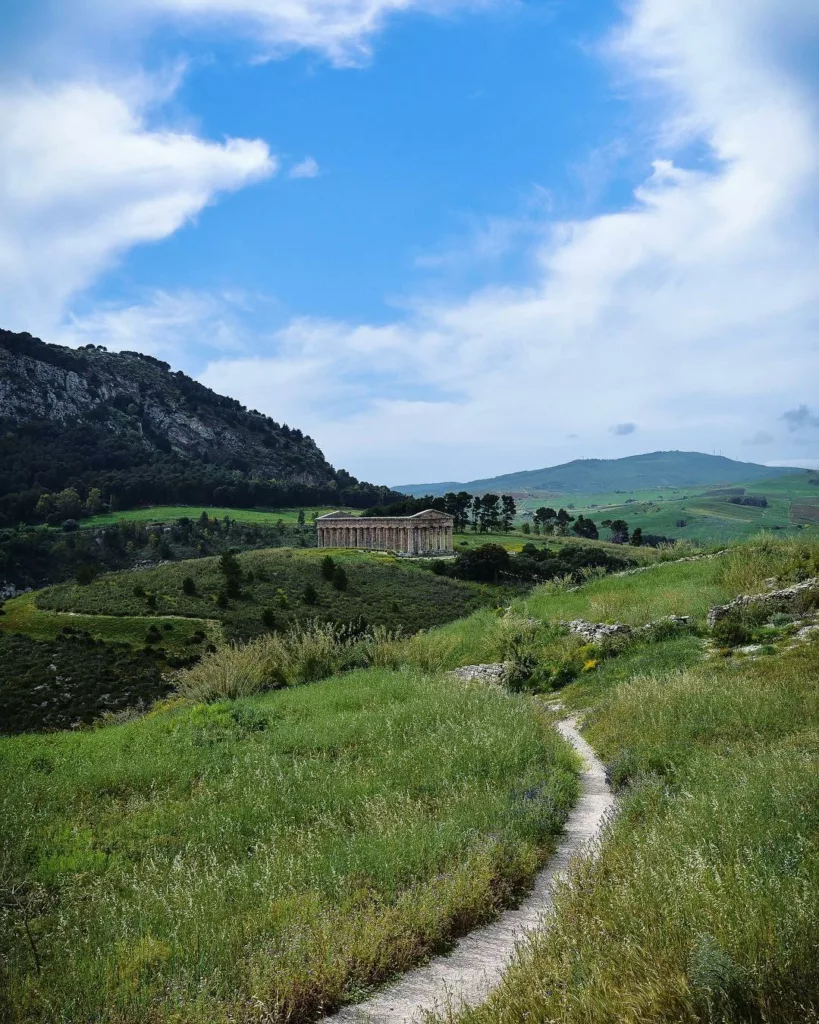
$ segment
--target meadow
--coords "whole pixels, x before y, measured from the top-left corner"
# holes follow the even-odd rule
[[[552,927],[534,936],[487,1005],[457,1017],[459,1024],[491,1024],[544,1020],[590,1024],[655,1021],[796,1024],[819,1019],[819,919],[816,914],[819,885],[819,642],[772,645],[756,658],[739,655],[704,658],[703,641],[690,635],[634,645],[560,691],[563,705],[586,709],[586,736],[608,764],[609,777],[620,795],[619,813],[606,830],[599,860],[581,862],[572,878],[560,888]],[[693,563],[712,595],[759,590],[770,574],[785,582],[819,570],[817,542],[766,540],[743,545],[710,562]],[[606,593],[638,579],[647,588],[639,603],[654,616],[672,606],[699,617],[703,606],[686,565],[689,580],[669,600],[667,588],[660,585],[665,568],[588,587],[586,610],[598,609]],[[575,595],[553,595],[553,609],[574,610]],[[609,593],[605,606],[622,614],[627,606]],[[532,600],[542,612],[549,596],[537,595]]]
[[[174,521],[181,518],[198,519],[205,511],[210,518],[234,520],[238,522],[260,523],[274,526],[279,520],[289,526],[297,523],[300,512],[304,513],[306,523],[310,524],[314,518],[340,509],[316,506],[301,508],[236,508],[175,505],[173,506],[154,506],[111,512],[90,517],[79,522],[82,528],[97,527],[121,522],[161,523]],[[361,515],[361,509],[341,509],[352,515]]]
[[[136,720],[91,731],[7,738],[0,745],[3,773],[13,782],[0,801],[0,828],[5,828],[4,979],[13,1024],[47,1021],[55,1004],[82,1021],[308,1021],[406,969],[519,897],[551,847],[576,791],[575,758],[550,728],[540,701],[553,699],[584,714],[586,735],[604,759],[621,808],[607,828],[598,862],[581,862],[560,891],[553,926],[534,937],[488,1004],[463,1016],[462,1024],[548,1020],[594,1024],[656,1021],[794,1024],[819,1019],[819,841],[819,693],[816,682],[819,642],[793,644],[796,623],[781,615],[754,656],[713,641],[704,623],[710,604],[819,574],[819,544],[805,533],[793,538],[758,537],[696,561],[661,562],[627,575],[553,581],[507,602],[407,637],[379,627],[359,635],[309,623],[215,651],[175,676],[176,693]],[[566,631],[565,622],[577,617],[642,625],[672,614],[692,616],[685,628],[662,624],[635,637],[595,646]],[[460,665],[501,660],[511,667],[508,690],[461,683],[443,673]]]
[[[4,856],[2,920],[3,1019],[15,1023],[52,1020],[98,1022],[309,1020],[402,970],[493,915],[519,894],[550,849],[576,793],[574,756],[525,699],[408,670],[375,669],[250,699],[177,707],[122,725],[86,732],[10,738],[0,744],[4,790],[0,803]]]
[[[749,494],[766,496],[768,503],[766,508],[731,504],[725,497],[714,493],[720,488],[658,488],[634,491],[528,497],[518,502],[520,511],[531,511],[543,505],[564,506],[574,515],[583,514],[594,520],[603,538],[607,534],[601,523],[605,519],[624,518],[631,528],[641,528],[644,534],[662,535],[674,540],[686,539],[704,544],[725,542],[751,537],[763,529],[793,534],[810,519],[792,514],[792,507],[819,499],[819,489],[810,483],[811,474],[803,473],[747,483],[738,482],[732,487],[742,488]]]

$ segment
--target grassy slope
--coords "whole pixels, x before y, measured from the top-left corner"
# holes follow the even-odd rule
[[[225,585],[218,558],[204,558],[166,565],[136,573],[118,573],[99,578],[89,585],[61,584],[39,593],[38,607],[92,614],[141,615],[175,615],[220,619],[229,639],[246,638],[265,631],[261,616],[266,607],[273,610],[278,628],[311,618],[348,623],[363,617],[366,622],[414,631],[463,616],[481,605],[497,602],[497,593],[486,588],[441,577],[397,559],[351,551],[332,551],[332,557],[345,568],[350,585],[344,591],[336,590],[321,574],[321,560],[328,552],[314,549],[272,549],[240,553],[238,559],[244,573],[253,572],[253,581],[241,584],[246,597],[230,601],[227,608],[219,608],[214,600]],[[304,588],[313,583],[319,595],[317,605],[308,605],[303,601]],[[136,583],[156,599],[155,609],[133,593]],[[185,595],[181,587],[185,576],[194,578],[197,594]]]
[[[639,527],[646,533],[660,534],[673,539],[687,539],[705,542],[721,542],[753,536],[762,529],[774,529],[794,532],[796,528],[790,513],[792,502],[804,499],[819,499],[819,488],[810,485],[808,474],[791,474],[780,477],[736,484],[751,494],[764,494],[768,499],[769,507],[736,506],[716,496],[707,494],[709,487],[652,489],[621,492],[552,495],[548,501],[542,498],[528,498],[519,502],[520,509],[532,510],[544,504],[565,505],[573,510],[573,514],[587,515],[599,525],[603,519],[624,518],[632,528]],[[686,522],[685,528],[675,524],[683,518]]]
[[[81,521],[81,527],[96,527],[124,521],[149,522],[169,522],[181,518],[198,519],[203,511],[207,511],[209,517],[222,519],[227,518],[242,522],[257,522],[273,525],[279,520],[287,524],[297,524],[299,512],[304,511],[307,524],[314,517],[338,510],[327,507],[287,508],[277,509],[244,509],[204,506],[151,506],[146,508],[119,511],[95,516]],[[361,510],[342,509],[350,514],[359,515]]]
[[[0,801],[0,828],[6,853],[1,965],[6,1019],[13,1022],[60,1020],[136,1022],[255,1019],[261,1006],[276,1020],[312,1018],[320,1004],[332,1006],[415,961],[488,917],[524,884],[548,850],[575,793],[573,756],[525,700],[408,671],[369,670],[307,687],[232,703],[195,706],[88,733],[17,737],[0,743],[0,766],[7,783]]]
[[[599,862],[584,864],[560,894],[554,927],[538,935],[487,1006],[463,1016],[463,1024],[504,1024],[528,1020],[594,1023],[661,1021],[754,1021],[790,1024],[819,1020],[819,919],[815,913],[819,888],[819,641],[758,658],[704,659],[697,638],[685,637],[635,648],[564,690],[560,699],[570,706],[590,708],[588,734],[622,791],[620,814],[610,828]],[[610,609],[637,622],[671,607],[700,615],[703,605],[689,566],[679,566],[687,581],[664,580],[667,568],[593,585],[579,595],[554,595],[550,613]],[[725,557],[695,564],[701,585],[722,593],[757,590],[769,574],[785,578],[819,570],[819,546],[769,543],[740,548]],[[625,615],[624,584],[641,607],[641,614]],[[539,594],[533,606],[545,614],[548,602]]]
[[[0,619],[0,634],[20,633],[36,640],[54,640],[67,628],[89,634],[96,641],[126,644],[137,649],[145,644],[148,632],[154,627],[162,636],[161,644],[170,655],[189,655],[194,633],[201,632],[214,643],[221,641],[221,627],[215,619],[151,616],[131,617],[103,614],[84,615],[76,612],[56,612],[36,606],[37,592],[32,592],[6,602],[3,615]]]

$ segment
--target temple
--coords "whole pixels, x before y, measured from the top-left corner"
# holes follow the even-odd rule
[[[316,518],[318,548],[357,548],[395,552],[412,555],[444,555],[453,553],[453,517],[448,514],[429,509],[408,517],[362,517],[338,511]]]

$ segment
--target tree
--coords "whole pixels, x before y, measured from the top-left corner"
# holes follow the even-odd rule
[[[502,574],[508,572],[510,565],[510,554],[502,545],[491,543],[480,546],[475,549],[462,552],[456,557],[455,574],[460,578],[484,582],[490,582],[497,583]]]
[[[185,595],[192,596],[196,596],[196,586],[192,576],[185,576],[182,582],[182,590]]]
[[[268,607],[263,609],[262,616],[262,624],[268,629],[274,629],[276,624],[276,617],[272,608]]]
[[[531,531],[531,527],[528,522],[524,522],[521,527],[521,532],[525,535],[529,535]]]
[[[220,570],[225,578],[225,591],[228,597],[236,598],[240,596],[241,590],[241,580],[242,576],[241,567],[234,551],[229,549],[222,554],[220,558],[219,565]]]
[[[471,507],[471,528],[473,532],[477,532],[480,526],[482,502],[481,498],[476,495],[472,498]]]
[[[305,523],[305,513],[304,509],[300,509],[298,513],[297,519],[297,523],[299,527],[304,527]]]
[[[565,537],[568,533],[569,524],[574,521],[574,517],[569,514],[565,509],[561,508],[555,516],[558,534]]]
[[[348,580],[347,573],[341,565],[337,565],[334,570],[332,578],[332,583],[335,589],[339,591],[345,591],[348,586]]]
[[[517,512],[517,507],[514,498],[510,495],[504,494],[501,498],[502,505],[501,518],[503,528],[505,532],[510,532],[514,526],[514,522]]]
[[[302,595],[302,599],[305,604],[312,606],[316,604],[318,600],[318,593],[314,585],[309,582],[305,587]]]
[[[572,531],[579,537],[590,539],[598,539],[599,534],[595,523],[589,518],[579,515],[572,527]]]
[[[482,497],[479,519],[480,527],[480,533],[493,532],[499,529],[501,525],[501,500],[499,495],[488,493]]]
[[[456,494],[455,492],[449,492],[444,495],[444,502],[442,510],[453,517],[453,526],[454,532],[463,532],[466,528],[468,521],[470,508],[472,501],[472,497],[467,491],[461,491]]]
[[[333,581],[334,573],[336,567],[333,558],[329,555],[325,555],[321,562],[321,572],[324,579],[328,581]]]
[[[629,539],[628,523],[624,520],[620,519],[613,520],[607,519],[602,521],[601,525],[605,528],[609,529],[611,533],[611,542],[619,544],[627,544]]]
[[[104,507],[101,490],[97,487],[92,487],[89,491],[85,504],[85,509],[88,515],[93,516],[102,512]]]
[[[552,534],[557,520],[557,513],[552,507],[539,507],[534,514],[534,520],[536,524],[544,534]]]
[[[638,527],[633,530],[631,536],[630,542],[632,546],[641,546],[643,542],[642,530]]]

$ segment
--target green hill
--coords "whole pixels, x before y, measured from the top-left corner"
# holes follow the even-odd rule
[[[793,468],[775,468],[697,452],[666,451],[649,453],[617,459],[581,459],[557,466],[508,474],[465,482],[451,482],[399,485],[394,490],[411,495],[438,495],[454,490],[465,490],[475,494],[489,491],[558,494],[591,493],[611,491],[631,491],[646,488],[687,487],[709,484],[725,484],[739,481],[747,482],[795,472]]]

